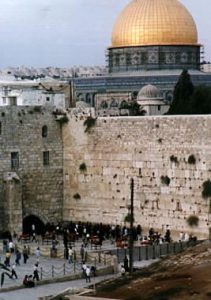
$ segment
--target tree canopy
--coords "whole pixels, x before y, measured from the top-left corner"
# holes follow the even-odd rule
[[[203,85],[194,87],[192,83],[191,78],[187,70],[183,70],[181,74],[175,87],[173,97],[173,101],[167,114],[211,114],[211,87]]]
[[[192,94],[193,96],[194,89],[193,82],[192,84],[191,78],[187,70],[183,70],[176,84],[173,95],[173,101],[168,112],[168,114],[190,114],[191,100]]]
[[[211,114],[211,87],[207,86],[204,86],[200,85],[202,86],[195,87],[194,92],[191,99],[191,106],[190,113],[193,114]]]

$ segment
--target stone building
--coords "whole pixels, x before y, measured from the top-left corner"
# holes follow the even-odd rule
[[[132,95],[131,93],[98,93],[100,94],[96,94],[95,101],[95,110],[97,115],[100,116],[112,116],[125,115],[129,115],[129,111],[128,110],[123,108],[126,103],[126,105],[133,100]]]
[[[0,230],[6,230],[15,231],[19,233],[22,232],[22,219],[24,227],[28,225],[28,219],[34,219],[40,228],[46,223],[53,220],[62,220],[63,188],[63,151],[61,131],[61,125],[56,116],[53,112],[52,108],[36,106],[35,107],[17,106],[0,107],[0,211]]]
[[[72,88],[71,83],[62,81],[55,80],[51,78],[50,79],[28,80],[19,80],[15,79],[5,80],[0,80],[0,106],[16,105],[21,106],[55,106],[59,108],[66,108],[75,106],[75,103],[73,103],[72,92]]]
[[[26,105],[35,106],[44,106],[48,105],[53,107],[54,106],[58,107],[59,108],[65,108],[65,96],[64,92],[57,92],[52,89],[51,91],[49,90],[44,90],[37,87],[38,88],[31,87],[27,87],[22,85],[22,87],[18,89],[16,86],[15,90],[12,86],[3,86],[0,90],[0,106],[16,105],[21,106],[28,106]]]

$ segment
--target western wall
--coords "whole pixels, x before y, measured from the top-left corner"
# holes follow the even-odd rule
[[[203,183],[211,178],[211,116],[171,116],[149,117],[115,117],[97,118],[94,126],[85,132],[84,122],[87,118],[86,112],[75,109],[69,115],[69,122],[63,126],[64,160],[64,205],[63,216],[64,220],[99,222],[123,225],[130,203],[130,186],[131,178],[134,178],[134,203],[135,223],[147,229],[151,226],[163,234],[168,227],[178,237],[180,231],[188,232],[200,238],[208,238],[211,225],[209,199],[202,198]],[[190,227],[187,223],[187,218],[192,215],[196,215],[199,219],[198,226]]]

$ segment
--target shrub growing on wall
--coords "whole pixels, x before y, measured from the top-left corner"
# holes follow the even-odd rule
[[[79,167],[79,170],[82,171],[86,171],[87,169],[86,164],[85,163],[81,163]]]
[[[196,159],[194,155],[193,154],[189,156],[188,159],[188,163],[191,164],[195,164],[196,163]]]
[[[178,158],[176,156],[172,155],[170,157],[170,161],[176,163],[178,163]]]
[[[81,197],[79,193],[75,193],[77,194],[74,194],[73,198],[76,200],[80,200],[81,198]]]
[[[92,127],[95,126],[96,120],[96,118],[94,118],[91,116],[89,116],[84,122],[84,124],[83,124],[86,128],[85,127],[85,132],[89,132]]]
[[[162,184],[169,185],[170,183],[170,178],[167,176],[161,176],[161,180]]]
[[[55,120],[61,124],[64,124],[68,122],[69,120],[69,118],[65,115],[59,117]]]
[[[190,227],[194,227],[198,226],[199,220],[199,219],[196,215],[192,215],[188,217],[187,222]]]
[[[206,199],[207,198],[211,197],[211,181],[209,180],[208,180],[204,182],[203,185],[202,197]]]
[[[125,216],[124,221],[125,222],[126,222],[130,223],[131,221],[131,217],[132,217],[130,213],[129,213]],[[133,221],[134,223],[134,219],[133,217]]]

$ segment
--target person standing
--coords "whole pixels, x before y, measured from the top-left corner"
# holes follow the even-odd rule
[[[127,257],[128,256],[125,256],[124,261],[124,268],[127,273],[129,270],[129,261]]]
[[[80,250],[81,261],[83,262],[85,258],[85,253],[84,246],[82,243]]]
[[[19,250],[17,248],[16,252],[16,256],[15,261],[16,265],[20,265],[21,254]]]
[[[73,250],[71,246],[70,246],[68,250],[68,258],[69,264],[72,263],[73,263]]]
[[[124,266],[122,264],[121,266],[121,275],[124,276],[125,276],[126,271],[125,270]]]
[[[35,254],[37,261],[37,263],[39,263],[39,259],[41,254],[40,248],[38,246],[36,250],[35,249]]]
[[[5,254],[5,262],[4,263],[6,267],[10,267],[10,262],[11,254],[9,250],[7,250]]]
[[[85,278],[86,278],[86,271],[87,267],[85,262],[83,262],[82,267],[82,271]]]
[[[9,243],[9,250],[11,254],[14,252],[14,244],[12,240],[10,240]]]
[[[37,262],[34,266],[33,271],[33,280],[37,279],[35,280],[39,281],[38,267],[38,266]]]
[[[32,224],[32,234],[35,233],[35,224]]]
[[[13,275],[17,280],[18,278],[15,268],[16,268],[16,265],[14,264],[12,265],[11,274],[11,278],[13,278]]]
[[[2,244],[3,242],[3,253],[7,253],[6,252],[8,248],[8,241],[5,239],[4,238]]]
[[[23,260],[24,264],[26,264],[28,259],[28,251],[25,245],[24,244],[23,253]]]
[[[86,275],[86,282],[91,282],[91,271],[89,266],[87,266],[86,269],[85,273]]]

